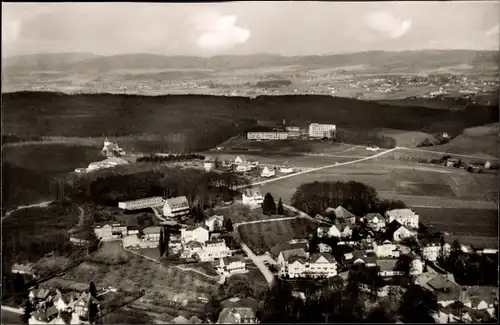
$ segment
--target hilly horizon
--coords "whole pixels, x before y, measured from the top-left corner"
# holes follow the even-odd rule
[[[416,72],[422,70],[461,65],[471,69],[498,69],[499,51],[453,50],[422,50],[396,52],[384,51],[373,51],[344,54],[311,55],[297,56],[285,56],[277,54],[227,55],[208,57],[180,56],[170,56],[144,53],[111,55],[103,55],[85,52],[49,53],[11,56],[2,59],[4,66],[3,71],[11,74],[28,72],[34,70],[66,72],[96,71],[107,72],[116,70],[171,69],[200,69],[209,70],[248,69],[275,66],[301,66],[305,68],[320,68],[362,65],[372,68],[380,68],[380,70],[391,70],[411,67]]]

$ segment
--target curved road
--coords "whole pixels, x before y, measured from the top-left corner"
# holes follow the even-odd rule
[[[54,201],[43,201],[45,202],[40,202],[40,203],[23,206],[20,206],[12,210],[7,212],[2,218],[3,219],[5,219],[9,217],[14,212],[19,210],[31,208],[36,207],[46,207],[51,203]]]

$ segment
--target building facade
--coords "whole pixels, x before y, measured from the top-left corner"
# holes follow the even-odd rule
[[[247,135],[247,139],[250,140],[284,140],[288,139],[289,135],[288,132],[248,132]]]
[[[159,207],[163,206],[164,202],[163,198],[161,197],[147,197],[149,198],[138,199],[136,200],[119,202],[118,204],[119,208],[126,210],[132,210],[143,209],[151,207]]]
[[[246,205],[255,206],[260,206],[263,202],[263,197],[260,191],[256,189],[246,189],[242,194],[242,203]]]
[[[313,123],[309,125],[309,137],[314,138],[335,138],[336,134],[336,125],[330,124],[325,124]]]
[[[209,240],[209,231],[206,227],[202,226],[197,226],[199,227],[189,228],[182,228],[181,231],[181,240],[183,243],[187,243],[191,241],[195,241],[204,244]]]
[[[399,222],[403,226],[411,228],[418,229],[419,223],[419,215],[414,212],[413,210],[407,208],[405,209],[395,209],[387,211],[386,214],[388,220],[388,224],[395,220]]]
[[[190,210],[189,202],[185,196],[176,197],[167,199],[164,204],[163,209],[163,215],[166,217],[175,218],[179,218],[185,216],[189,214]]]

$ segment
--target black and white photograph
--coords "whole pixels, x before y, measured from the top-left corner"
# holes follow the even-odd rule
[[[261,1],[124,2],[2,2],[1,165],[1,324],[226,324],[251,323],[498,323],[499,275],[499,130],[500,2],[492,1]]]

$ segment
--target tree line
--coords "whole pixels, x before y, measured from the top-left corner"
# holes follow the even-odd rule
[[[315,182],[303,184],[298,187],[291,200],[291,205],[296,208],[312,216],[315,216],[321,213],[329,207],[335,208],[339,206],[342,206],[357,216],[363,216],[369,212],[383,212],[388,209],[401,208],[406,208],[405,204],[401,201],[383,200],[379,199],[376,190],[371,186],[356,181],[342,182],[338,181],[328,182],[321,182],[315,181]]]
[[[205,156],[204,155],[196,154],[179,154],[177,155],[171,154],[163,156],[157,155],[152,154],[152,155],[138,157],[136,161],[139,162],[161,163],[170,162],[182,162],[192,160],[204,160]]]

